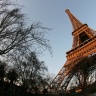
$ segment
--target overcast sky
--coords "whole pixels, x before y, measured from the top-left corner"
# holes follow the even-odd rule
[[[44,53],[40,58],[40,59],[45,61],[45,62],[48,67],[49,72],[55,74],[57,74],[62,67],[66,61],[66,52],[70,50],[72,47],[72,43],[73,41],[71,33],[72,33],[73,29],[70,21],[69,18],[65,12],[66,9],[69,9],[74,16],[83,23],[87,23],[89,27],[90,27],[95,30],[96,30],[96,0],[14,0],[12,1],[16,1],[18,4],[23,6],[22,11],[22,12],[26,14],[29,19],[31,23],[34,22],[38,22],[38,21],[42,22],[42,25],[49,28],[53,28],[54,29],[50,31],[48,35],[48,39],[50,40],[50,43],[52,47],[53,52],[53,56],[52,57],[48,51],[44,52]]]

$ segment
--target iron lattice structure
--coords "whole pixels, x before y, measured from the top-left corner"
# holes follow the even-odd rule
[[[72,31],[73,38],[73,42],[72,49],[70,51],[66,52],[66,56],[67,60],[57,75],[53,80],[50,85],[50,89],[51,88],[58,90],[66,90],[70,82],[75,75],[75,77],[77,76],[78,78],[78,80],[79,82],[81,77],[85,79],[83,81],[84,85],[83,87],[87,86],[86,85],[85,83],[88,81],[90,81],[89,79],[91,78],[90,75],[95,69],[96,67],[95,63],[96,65],[96,31],[92,30],[94,29],[89,28],[87,24],[83,24],[74,16],[73,16],[71,12],[67,9],[65,12],[67,13],[69,17],[73,27],[73,33]],[[79,74],[83,74],[83,76],[81,75]],[[79,77],[80,75],[80,79]],[[79,83],[80,85],[80,82]]]

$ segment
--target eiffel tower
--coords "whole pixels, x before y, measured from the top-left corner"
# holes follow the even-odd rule
[[[77,71],[78,73],[78,70],[80,70],[84,69],[85,66],[88,72],[92,72],[92,70],[94,70],[96,66],[95,63],[96,65],[96,31],[92,30],[94,29],[89,28],[87,24],[83,24],[74,16],[73,16],[71,12],[68,9],[66,10],[65,11],[69,17],[72,24],[73,30],[72,34],[73,36],[73,42],[72,49],[67,52],[66,53],[66,57],[67,59],[65,63],[59,72],[53,80],[50,85],[51,90],[52,88],[56,88],[54,89],[58,90],[62,89],[66,91],[67,88],[69,84],[72,79],[72,78]]]

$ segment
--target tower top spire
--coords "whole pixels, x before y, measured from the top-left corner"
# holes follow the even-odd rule
[[[76,17],[72,15],[72,13],[68,10],[70,9],[66,9],[65,11],[68,15],[72,24],[73,28],[73,32],[74,31],[83,25]]]

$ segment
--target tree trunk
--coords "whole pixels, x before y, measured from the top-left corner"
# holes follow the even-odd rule
[[[13,80],[10,80],[10,84],[14,85],[13,84]]]

